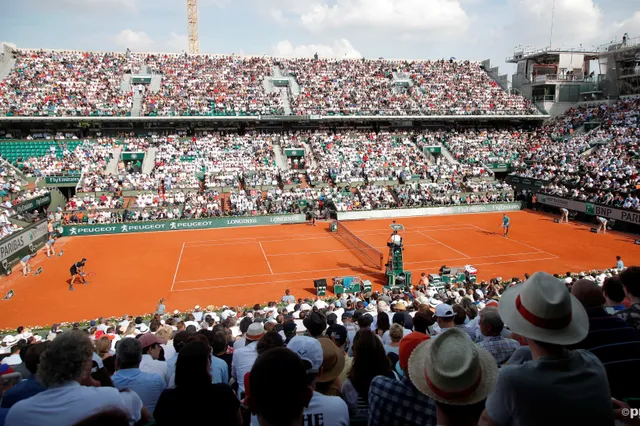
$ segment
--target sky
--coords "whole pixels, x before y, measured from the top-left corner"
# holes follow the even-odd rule
[[[590,49],[621,38],[626,31],[630,37],[640,37],[640,0],[199,0],[199,33],[202,53],[211,53],[310,57],[316,52],[323,57],[356,57],[402,59],[430,59],[451,58],[477,60],[491,59],[493,66],[499,66],[501,71],[511,73],[515,66],[505,64],[505,58],[512,55],[516,46],[542,48],[547,46]],[[19,47],[109,51],[180,52],[187,50],[186,0],[21,0],[6,2],[0,14],[0,40],[12,43]],[[552,12],[555,8],[553,37],[551,33]]]

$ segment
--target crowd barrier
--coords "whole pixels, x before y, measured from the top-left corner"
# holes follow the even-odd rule
[[[36,209],[42,206],[48,206],[51,202],[51,194],[49,193],[44,194],[44,195],[31,199],[25,201],[19,204],[12,206],[12,209],[18,214],[22,214],[26,212],[31,212]]]
[[[305,222],[305,215],[299,214],[292,215],[275,215],[271,216],[233,217],[198,219],[186,219],[167,221],[151,221],[108,224],[76,225],[66,225],[62,226],[62,236],[79,236],[136,233],[181,230],[225,228],[247,226],[253,226],[279,224],[292,224]]]
[[[10,272],[11,268],[14,264],[18,263],[20,259],[28,254],[35,254],[39,249],[43,247],[48,238],[47,221],[40,221],[29,226],[5,238],[0,241],[0,272],[6,275]]]
[[[394,209],[366,211],[360,211],[338,212],[337,216],[338,220],[350,220],[373,219],[425,216],[434,216],[459,214],[482,213],[500,212],[517,211],[521,209],[521,202],[512,202],[510,203],[482,204],[474,205],[433,207],[406,209]]]

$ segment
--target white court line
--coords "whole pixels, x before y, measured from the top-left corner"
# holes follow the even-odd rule
[[[185,246],[185,243],[183,242],[179,257],[176,267],[175,273],[173,279],[171,289],[170,291],[173,291],[174,286],[176,282],[177,275],[181,261],[181,260]]]
[[[260,239],[260,237],[252,238],[245,241],[237,241],[237,239],[230,239],[229,242],[219,242],[208,244],[189,245],[189,240],[185,243],[187,248],[207,247],[216,246],[236,245],[245,244],[251,244],[258,241],[262,243],[284,242],[312,240],[331,239],[336,239],[336,237],[330,235],[328,236],[308,237],[302,236],[301,238],[277,239]],[[404,231],[407,232],[412,232],[416,233],[434,231],[444,231],[473,230],[473,228],[439,228],[439,229],[416,231]],[[381,235],[390,235],[391,231],[383,231],[385,232],[380,232],[368,234],[355,234],[356,236],[363,237]],[[212,241],[225,241],[223,240],[209,240]]]
[[[260,277],[269,276],[273,276],[270,274],[255,274],[257,275],[241,276],[228,276],[222,277],[191,280],[176,281],[176,283],[194,282],[213,281],[222,280],[239,279]],[[283,272],[275,275],[290,275],[310,273],[335,271],[352,270],[355,268],[361,268],[367,266],[362,264],[360,265],[353,265],[348,268],[336,268],[326,269],[312,270],[289,272]],[[376,271],[372,271],[372,273],[382,274],[382,272]]]
[[[542,254],[539,252],[526,252],[524,253],[518,253],[499,255],[476,256],[464,258],[455,258],[437,259],[422,261],[408,262],[404,262],[404,264],[418,264],[448,261],[464,260],[475,259],[492,258],[497,257],[506,257],[520,255]],[[557,256],[553,258],[558,258]]]
[[[261,242],[258,242],[259,245],[263,254],[265,260],[268,266],[271,273],[271,275],[273,275],[273,271],[269,261],[262,245]]]
[[[511,239],[507,237],[506,240],[511,241],[526,247],[537,251],[538,252],[546,254],[550,256],[555,256],[556,258],[560,257],[556,255],[555,254],[544,251],[540,249],[516,240]],[[486,232],[490,233],[492,232],[474,225],[470,225],[477,229]]]
[[[434,238],[424,234],[421,232],[417,232],[421,235],[434,241],[451,250],[458,253],[467,258],[470,258],[470,256],[466,255],[466,254],[447,245],[439,241]]]
[[[327,250],[323,251],[303,252],[286,253],[278,254],[268,254],[267,256],[271,257],[286,256],[300,255],[317,254],[323,253],[340,252],[349,252],[353,250],[347,249],[340,249],[338,250]],[[411,244],[411,247],[418,246],[436,245],[440,243],[432,242],[434,243],[415,244]],[[377,248],[381,248],[383,249],[389,247],[385,245],[386,246],[371,246]]]
[[[256,282],[240,284],[236,284],[219,286],[212,286],[196,288],[181,289],[177,290],[172,290],[172,292],[193,291],[218,289],[249,286],[275,284],[282,283],[297,282],[309,279],[309,280],[314,279],[311,277],[309,278],[300,278],[292,280],[271,281],[267,282]],[[553,260],[558,257],[553,258],[529,259],[525,259],[510,261],[493,262],[474,264],[480,266],[503,264],[510,263],[514,263],[531,262],[538,261]]]

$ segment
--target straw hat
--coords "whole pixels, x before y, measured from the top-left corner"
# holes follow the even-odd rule
[[[323,353],[322,372],[317,378],[318,383],[323,383],[332,381],[340,375],[344,369],[345,363],[345,355],[343,351],[339,349],[333,341],[328,338],[325,337],[317,339],[321,344]]]
[[[493,389],[497,378],[498,368],[494,358],[488,351],[476,345],[465,332],[457,328],[453,328],[446,331],[435,339],[431,339],[418,345],[409,358],[408,370],[411,381],[421,392],[436,401],[451,405],[470,405],[484,400]]]
[[[246,336],[246,339],[255,341],[261,339],[265,332],[264,325],[260,322],[254,322],[250,324],[245,336]]]
[[[577,298],[570,294],[562,281],[544,272],[538,272],[533,275],[523,284],[510,288],[503,293],[498,307],[500,316],[507,327],[512,331],[524,337],[543,342],[560,345],[572,345],[580,342],[587,336],[589,329],[589,320],[585,309]]]

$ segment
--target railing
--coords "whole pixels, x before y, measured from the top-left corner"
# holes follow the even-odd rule
[[[603,52],[609,52],[622,49],[638,46],[640,46],[640,37],[635,37],[633,38],[628,38],[624,40],[617,41],[613,41],[609,43],[604,44],[598,47],[598,51]]]

